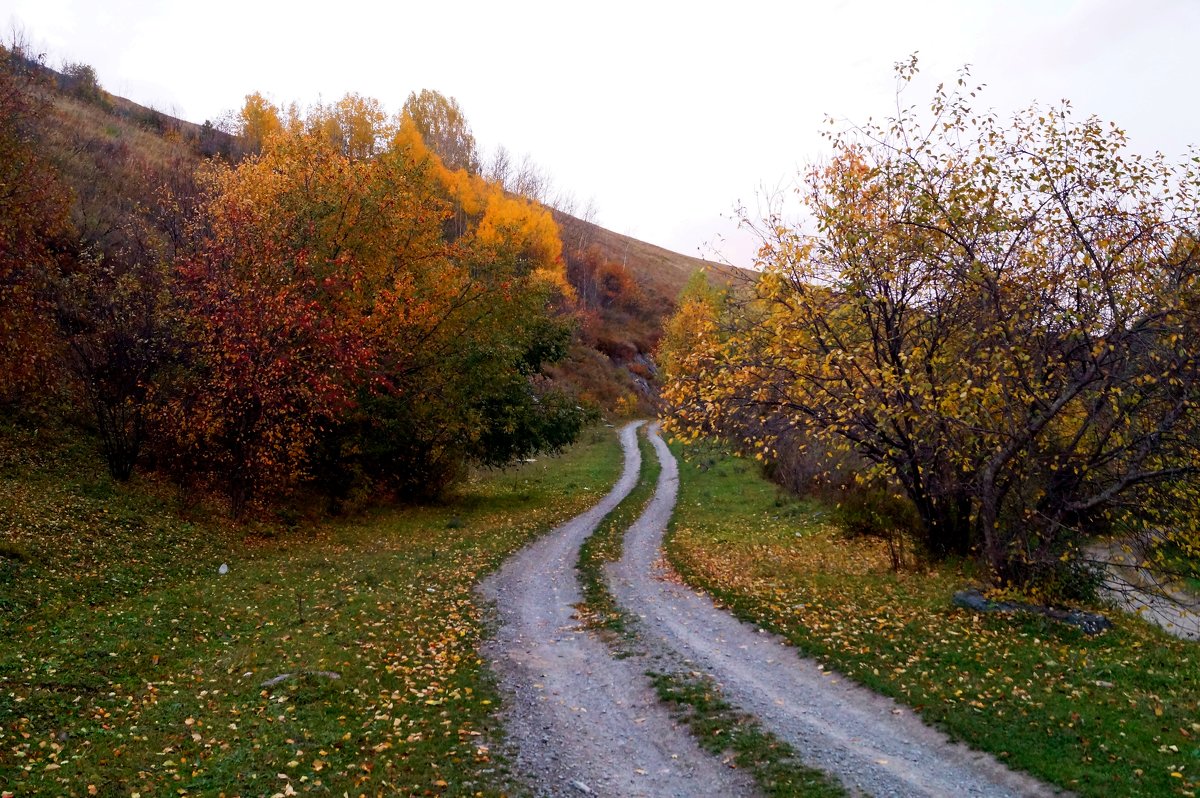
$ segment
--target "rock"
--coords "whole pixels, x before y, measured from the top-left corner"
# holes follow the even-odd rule
[[[222,563],[218,569],[218,573],[221,575],[226,575],[229,571],[229,567],[226,563]]]
[[[984,597],[980,591],[973,589],[956,592],[953,597],[953,601],[954,605],[964,608],[980,612],[988,612],[994,610],[994,603]]]
[[[1078,627],[1086,634],[1092,635],[1098,634],[1112,627],[1112,623],[1104,615],[1077,610],[1061,610],[1043,606],[1009,601],[996,602],[986,598],[979,590],[971,589],[956,592],[953,597],[953,602],[956,606],[979,612],[998,612],[1002,613],[1029,612]]]
[[[272,688],[290,679],[305,675],[315,676],[333,680],[340,680],[340,674],[332,671],[300,671],[300,672],[280,674],[261,683],[261,687],[266,688]]]
[[[1051,610],[1048,616],[1066,623],[1077,626],[1089,635],[1098,634],[1112,628],[1112,623],[1108,618],[1099,614],[1076,610],[1063,613],[1061,618],[1058,611]]]
[[[592,794],[592,790],[584,782],[577,780],[572,780],[570,783],[573,788],[582,793],[588,795]]]

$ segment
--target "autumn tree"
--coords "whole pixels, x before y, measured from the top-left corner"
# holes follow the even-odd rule
[[[427,144],[413,120],[404,118],[388,153],[380,160],[405,165],[428,178],[438,213],[426,212],[422,218],[441,224],[443,252],[415,263],[412,278],[424,315],[382,313],[377,317],[403,319],[407,322],[380,339],[377,382],[361,393],[359,405],[330,436],[323,456],[325,480],[347,494],[369,490],[411,496],[434,496],[461,476],[469,463],[500,465],[537,452],[556,449],[575,438],[583,419],[575,401],[549,388],[539,376],[543,364],[562,357],[569,335],[569,322],[553,313],[556,302],[571,292],[564,275],[557,227],[546,210],[464,170],[451,170]]]
[[[0,48],[0,401],[13,401],[32,387],[45,381],[53,340],[45,294],[47,279],[56,269],[59,252],[69,226],[69,194],[42,143],[39,124],[49,109],[32,84],[36,76],[29,70],[41,66],[18,51]]]
[[[434,90],[424,89],[411,93],[404,104],[401,114],[411,119],[424,142],[438,157],[446,168],[453,170],[462,169],[472,173],[480,172],[480,164],[474,136],[462,110],[454,98],[449,98]]]
[[[999,583],[1056,580],[1086,538],[1121,524],[1153,524],[1195,544],[1195,520],[1163,517],[1164,497],[1191,491],[1200,459],[1197,402],[1200,397],[1200,256],[1195,237],[1200,201],[1194,163],[1172,168],[1163,157],[1131,155],[1122,130],[1093,118],[1077,121],[1069,107],[1030,109],[1005,123],[993,113],[977,112],[965,74],[953,90],[937,89],[926,117],[910,107],[884,122],[832,133],[833,159],[810,172],[800,192],[816,228],[811,234],[775,215],[754,225],[763,237],[760,278],[739,298],[715,305],[685,304],[669,359],[674,365],[666,394],[674,402],[676,431],[698,433],[716,426],[770,458],[779,423],[801,428],[828,446],[852,451],[869,465],[864,477],[882,479],[909,497],[922,518],[926,545],[935,553],[976,551]],[[737,425],[739,413],[775,420],[773,425]],[[916,73],[915,59],[898,67],[906,82]]]
[[[378,100],[353,93],[349,93],[332,105],[320,104],[309,110],[305,122],[310,129],[327,137],[331,144],[344,155],[352,159],[360,159],[372,157],[386,149],[393,131],[386,112]]]
[[[289,113],[280,132],[265,139],[261,152],[234,166],[211,164],[206,175],[206,198],[195,220],[196,249],[178,260],[177,275],[187,341],[187,377],[161,398],[162,455],[183,475],[197,473],[223,486],[239,510],[310,480],[343,498],[351,493],[435,495],[474,462],[492,466],[563,444],[578,432],[578,411],[543,388],[537,377],[542,362],[559,355],[566,327],[552,314],[554,299],[567,293],[556,226],[547,212],[462,169],[449,169],[427,145],[413,120],[405,115],[393,130],[373,103],[352,96],[349,103],[314,109],[303,119]]]
[[[283,122],[278,109],[260,93],[256,92],[246,96],[245,101],[235,121],[236,131],[250,152],[259,152],[270,138],[281,133],[283,129]]]

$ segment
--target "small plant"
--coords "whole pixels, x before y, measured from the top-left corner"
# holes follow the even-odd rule
[[[26,548],[16,543],[4,542],[0,542],[0,560],[7,560],[19,563],[27,563],[31,562],[31,556]]]
[[[916,510],[909,500],[881,488],[854,489],[850,488],[843,492],[838,503],[836,517],[848,538],[867,537],[883,540],[887,543],[893,570],[900,570],[904,565],[906,546],[911,549],[911,543],[919,533],[922,524]]]

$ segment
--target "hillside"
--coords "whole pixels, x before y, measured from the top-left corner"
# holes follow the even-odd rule
[[[744,270],[713,261],[678,253],[613,231],[555,210],[553,215],[563,229],[564,243],[569,247],[585,249],[594,243],[607,259],[625,265],[642,290],[656,299],[672,304],[691,276],[698,270],[707,270],[714,280],[723,281]]]
[[[552,211],[562,233],[568,278],[578,294],[580,327],[567,361],[551,370],[556,379],[570,386],[580,397],[624,414],[644,414],[656,412],[658,377],[655,356],[665,323],[675,309],[678,296],[694,273],[705,271],[713,282],[726,283],[737,274],[749,274],[744,270],[682,254],[615,232],[557,210]]]
[[[146,214],[156,215],[162,186],[169,186],[177,202],[193,196],[192,174],[205,157],[220,157],[236,161],[245,151],[245,142],[207,121],[200,124],[180,119],[104,91],[86,65],[73,65],[66,74],[29,61],[25,68],[39,74],[51,108],[44,121],[46,140],[56,165],[74,195],[74,223],[85,233],[85,244],[111,252],[125,244],[131,220]],[[657,394],[657,373],[653,358],[664,322],[673,310],[676,298],[692,274],[703,268],[720,281],[736,271],[730,267],[674,252],[550,209],[561,230],[568,276],[577,294],[577,306],[565,310],[576,317],[576,334],[566,360],[548,369],[553,381],[606,412],[624,414],[652,412]]]

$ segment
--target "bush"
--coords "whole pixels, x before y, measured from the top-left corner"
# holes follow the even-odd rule
[[[922,529],[920,517],[911,501],[886,489],[876,488],[847,488],[842,491],[837,507],[836,517],[846,535],[851,538],[864,537],[880,539],[887,543],[893,569],[898,570],[903,567],[906,547],[911,550],[912,541],[917,540]]]

